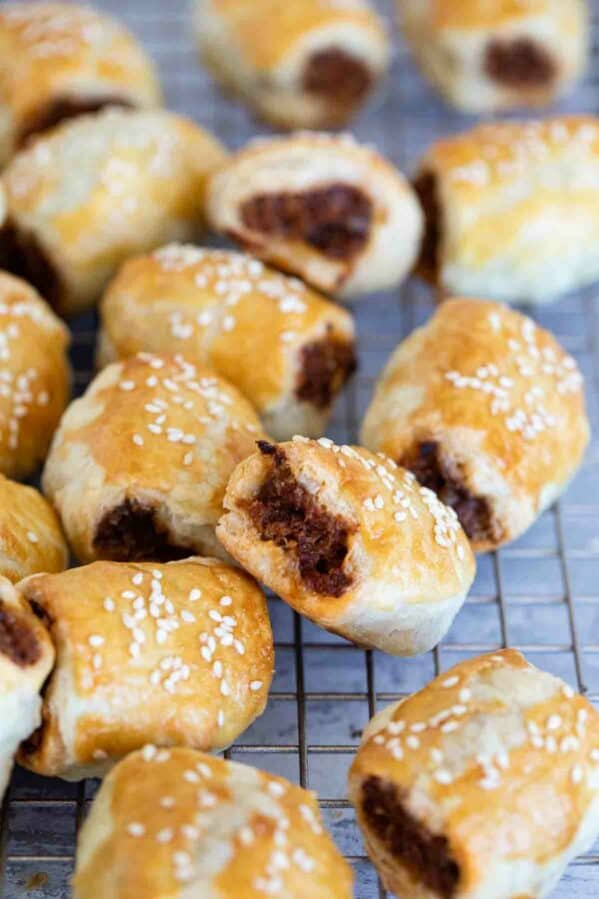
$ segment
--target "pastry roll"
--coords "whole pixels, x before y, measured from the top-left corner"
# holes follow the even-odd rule
[[[219,899],[247,899],[266,896],[295,899],[352,899],[352,872],[324,829],[315,794],[285,780],[244,765],[215,758],[190,749],[178,748],[166,752],[150,745],[121,761],[105,779],[80,832],[73,885],[75,899],[124,899],[129,896],[144,899],[199,897]]]
[[[237,561],[298,611],[323,627],[365,647],[376,647],[394,655],[411,655],[431,649],[448,630],[474,578],[475,560],[454,512],[439,502],[433,492],[420,486],[410,473],[398,468],[392,460],[357,447],[337,446],[326,437],[314,442],[298,436],[291,442],[275,445],[260,441],[260,452],[248,458],[233,472],[224,500],[225,512],[217,527],[218,538]]]
[[[52,575],[35,575],[20,584],[22,591],[39,615],[47,621],[56,649],[56,664],[44,692],[41,726],[21,748],[19,762],[37,773],[73,780],[102,775],[117,759],[149,742],[162,746],[183,745],[218,752],[234,741],[264,709],[273,672],[273,641],[265,597],[249,576],[215,559],[192,558],[163,565],[100,562]]]
[[[27,3],[3,3],[0,9],[0,166],[31,136],[46,130],[63,120],[110,105],[150,107],[160,104],[160,90],[152,64],[132,35],[113,19],[87,7],[63,3],[31,2]]]
[[[166,561],[196,554],[223,554],[213,530],[222,511],[222,501],[227,480],[237,464],[255,450],[255,441],[264,435],[252,406],[230,385],[207,369],[197,368],[180,357],[141,354],[106,368],[91,384],[84,396],[71,404],[62,419],[51,448],[43,474],[43,490],[57,509],[73,552],[83,563],[103,558],[117,561],[158,560]]]
[[[155,253],[128,261],[108,288],[102,303],[102,328],[99,340],[99,360],[101,364],[142,351],[183,353],[185,357],[210,367],[235,385],[255,406],[267,431],[278,439],[290,438],[295,432],[318,437],[324,431],[333,401],[356,366],[354,324],[349,313],[310,290],[302,282],[266,268],[261,262],[237,253],[170,244]]]
[[[599,277],[599,258],[595,250],[599,239],[599,120],[588,115],[527,122],[499,122],[482,125],[469,132],[435,143],[423,157],[414,183],[424,210],[426,223],[418,269],[443,291],[507,301],[549,302],[564,292],[584,286]]]
[[[5,268],[30,280],[60,313],[77,313],[93,304],[116,269],[128,256],[151,249],[167,241],[192,239],[201,232],[204,219],[204,194],[207,173],[224,160],[224,150],[212,136],[190,121],[168,112],[109,109],[63,123],[18,153],[4,172],[7,208],[5,225],[0,231],[0,260]]]
[[[195,0],[195,30],[203,62],[222,85],[240,96],[263,118],[277,126],[285,128],[339,127],[352,117],[387,69],[390,53],[388,36],[381,20],[364,0],[344,0],[335,3],[324,0],[241,0]]]
[[[465,112],[475,113],[494,112],[515,107],[548,105],[568,90],[587,65],[589,24],[587,0],[434,0],[396,0],[405,37],[425,75],[449,102]]]
[[[0,472],[15,478],[24,478],[32,474],[45,457],[50,440],[68,400],[70,389],[70,372],[66,354],[69,340],[67,329],[39,296],[36,291],[23,281],[0,271]]]
[[[566,353],[552,335],[535,325],[532,320],[502,305],[478,300],[455,299],[445,302],[425,326],[417,330],[395,350],[378,383],[362,426],[361,441],[372,450],[382,451],[413,472],[423,485],[435,491],[441,500],[455,510],[476,551],[492,549],[519,536],[561,494],[579,466],[591,433],[586,413],[582,377],[573,358]]]
[[[518,651],[506,650],[461,662],[414,695],[381,711],[370,722],[349,774],[349,791],[369,854],[388,890],[405,899],[504,899],[548,896],[571,859],[591,846],[599,833],[599,715],[592,705],[557,678],[530,665]]]
[[[0,576],[15,583],[32,574],[40,572],[60,572],[68,566],[69,554],[56,513],[40,493],[33,488],[10,480],[0,474]]]
[[[6,790],[19,744],[35,731],[41,720],[41,699],[39,693],[53,665],[54,652],[50,638],[41,622],[37,619],[21,595],[8,580],[0,576],[0,800]]]
[[[296,134],[288,137],[254,141],[215,173],[209,183],[207,198],[208,215],[214,228],[232,238],[253,253],[278,267],[298,275],[318,289],[344,297],[394,287],[406,276],[417,256],[422,232],[422,215],[412,189],[395,167],[371,148],[359,145],[349,136],[331,136],[319,134]]]

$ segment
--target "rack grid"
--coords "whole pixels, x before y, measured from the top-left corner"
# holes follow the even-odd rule
[[[467,656],[509,645],[522,649],[534,663],[566,679],[597,703],[599,697],[599,444],[595,438],[580,473],[562,500],[540,518],[524,537],[501,551],[481,557],[473,590],[446,639],[435,651],[406,661],[359,649],[303,620],[276,598],[269,599],[276,642],[276,674],[267,711],[227,753],[228,757],[276,772],[318,791],[325,819],[338,845],[355,867],[357,899],[384,899],[385,893],[366,857],[353,812],[345,798],[346,771],[368,718],[383,705],[423,686],[431,677]],[[0,895],[10,899],[68,899],[77,830],[98,783],[71,784],[41,778],[16,770],[0,816]],[[98,7],[123,18],[143,42],[160,69],[168,105],[212,129],[228,145],[235,148],[266,128],[252,120],[242,106],[222,96],[197,61],[190,33],[188,0],[95,0]],[[357,137],[371,142],[409,173],[419,153],[436,137],[469,127],[475,120],[452,112],[427,88],[397,37],[395,57],[387,83],[352,127]],[[336,440],[356,443],[358,427],[382,364],[399,340],[429,316],[434,304],[428,289],[411,280],[401,290],[355,302],[361,368],[337,406],[328,433]],[[599,291],[598,287],[532,311],[539,323],[551,329],[577,359],[586,377],[590,417],[596,436],[599,431]],[[591,899],[599,894],[599,849],[599,844],[570,866],[555,894],[555,899]],[[557,111],[599,113],[599,2],[593,0],[592,63],[587,78]],[[75,323],[72,352],[76,392],[80,394],[92,375],[95,318],[90,315]],[[392,0],[379,0],[378,6],[389,21],[392,17]]]

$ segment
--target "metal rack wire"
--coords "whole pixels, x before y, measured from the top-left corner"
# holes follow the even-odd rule
[[[277,671],[267,712],[229,751],[228,756],[284,775],[319,792],[324,817],[339,846],[355,867],[357,899],[381,899],[385,895],[365,855],[353,813],[345,799],[345,777],[362,728],[376,709],[424,685],[435,674],[467,656],[509,644],[522,649],[535,663],[561,676],[599,702],[599,443],[595,440],[580,474],[558,506],[546,513],[522,539],[496,554],[482,557],[472,593],[445,641],[432,653],[405,661],[355,648],[302,620],[276,598],[270,604],[276,640]],[[96,787],[94,782],[73,785],[16,771],[0,819],[0,894],[8,899],[66,899],[77,830]],[[187,114],[214,130],[229,146],[238,146],[261,129],[242,107],[223,98],[197,63],[189,34],[187,0],[131,0],[126,5],[115,0],[95,0],[97,5],[124,18],[145,44],[160,68],[169,107]],[[435,137],[470,126],[472,120],[450,112],[425,86],[401,45],[386,86],[354,126],[357,136],[371,141],[408,172],[420,151]],[[360,345],[361,371],[338,405],[328,434],[345,442],[356,441],[358,425],[368,401],[376,374],[397,342],[431,313],[431,295],[419,284],[410,282],[398,293],[371,298],[355,305]],[[599,291],[598,287],[535,313],[577,358],[587,378],[590,413],[595,435],[599,432]],[[555,895],[556,899],[590,899],[599,895],[599,850],[599,846],[570,866]],[[589,77],[559,110],[599,112],[599,4],[594,0],[593,63]],[[91,315],[76,325],[72,353],[78,393],[91,377],[95,322]],[[392,0],[379,0],[381,10],[391,17]]]

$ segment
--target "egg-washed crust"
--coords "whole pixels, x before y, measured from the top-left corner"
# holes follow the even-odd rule
[[[90,8],[63,3],[32,2],[27,4],[4,3],[0,11],[0,93],[9,123],[6,136],[0,133],[0,162],[32,135],[79,111],[98,109],[105,105],[120,104],[138,107],[151,107],[159,105],[161,97],[156,75],[149,59],[130,33],[115,20]]]
[[[187,745],[208,751],[219,751],[231,744],[264,710],[274,669],[273,639],[265,597],[247,574],[214,559],[195,558],[166,564],[132,564],[99,562],[56,575],[37,575],[22,582],[20,589],[49,625],[58,655],[53,674],[44,692],[43,725],[19,753],[22,764],[41,774],[77,779],[106,771],[117,759],[149,742],[164,746]]]
[[[0,271],[0,471],[11,477],[23,478],[33,473],[46,454],[50,440],[68,400],[70,389],[70,371],[66,354],[69,341],[68,330],[31,286],[20,280]]]
[[[369,146],[358,144],[351,136],[299,132],[286,137],[254,140],[237,153],[210,178],[207,194],[207,213],[212,226],[271,264],[298,275],[318,289],[341,296],[349,296],[397,285],[413,265],[418,251],[422,230],[422,214],[410,185],[392,164]]]
[[[237,463],[255,450],[255,441],[265,436],[255,411],[236,389],[208,369],[196,367],[179,356],[141,354],[110,366],[97,376],[82,398],[72,403],[63,417],[47,460],[43,476],[43,489],[59,513],[72,548],[82,562],[104,557],[120,560],[181,558],[195,553],[213,554],[220,549],[212,531],[222,510],[222,500],[227,480]]]
[[[356,447],[336,446],[326,437],[314,442],[298,436],[293,441],[276,445],[260,444],[261,451],[240,463],[230,479],[224,501],[225,512],[217,527],[217,537],[235,559],[294,608],[317,623],[362,645],[376,646],[394,654],[412,654],[432,647],[442,637],[460,606],[474,577],[475,563],[468,542],[453,512],[437,501],[433,493],[420,487],[413,476],[385,458]]]
[[[563,292],[592,282],[599,274],[594,248],[599,235],[599,205],[594,185],[599,165],[599,120],[591,116],[565,116],[526,122],[501,122],[479,125],[470,131],[434,143],[419,162],[415,185],[427,184],[428,205],[424,244],[430,258],[430,228],[437,229],[433,265],[429,257],[419,264],[425,275],[445,291],[509,301],[522,299],[540,303],[550,301]]]
[[[63,123],[17,154],[4,172],[7,212],[4,228],[0,233],[0,260],[4,254],[4,266],[37,280],[40,291],[49,290],[52,303],[63,313],[74,313],[92,304],[121,263],[133,254],[148,251],[170,240],[190,240],[202,233],[204,222],[204,196],[206,176],[225,159],[225,151],[215,138],[189,120],[162,110],[149,111],[109,109]]]
[[[0,474],[0,575],[15,583],[32,574],[40,572],[59,572],[68,566],[69,553],[57,515],[50,505],[36,489],[10,480]]]
[[[441,305],[431,320],[398,346],[382,374],[362,426],[362,442],[372,450],[381,451],[417,470],[418,449],[428,444],[437,445],[442,467],[454,471],[463,488],[474,498],[487,502],[492,526],[487,536],[473,537],[474,548],[479,551],[493,548],[520,535],[567,485],[580,464],[590,436],[582,378],[574,359],[564,351],[555,338],[528,318],[500,304],[470,299],[451,299]]]
[[[189,749],[158,750],[151,745],[123,760],[105,779],[80,833],[73,886],[75,899],[89,899],[100,894],[105,899],[153,899],[158,895],[181,899],[191,893],[200,896],[217,895],[223,899],[249,899],[278,894],[294,899],[352,899],[353,874],[324,829],[315,795],[285,780],[244,765],[215,758]]]
[[[434,29],[452,28],[468,30],[489,29],[507,25],[515,25],[523,20],[556,13],[562,7],[572,11],[580,4],[571,0],[486,0],[482,3],[478,0],[430,0],[427,4],[429,10],[428,17]],[[409,6],[411,0],[399,0],[400,8],[402,3]]]
[[[354,322],[350,314],[298,281],[264,266],[260,261],[235,252],[173,244],[126,262],[108,288],[101,305],[102,328],[99,339],[99,361],[101,365],[140,351],[182,353],[189,359],[208,366],[234,384],[256,408],[269,434],[282,438],[314,428],[319,437],[325,426],[330,406],[355,366]],[[310,368],[310,356],[331,350],[318,372]]]
[[[591,845],[599,829],[599,715],[590,703],[557,678],[531,666],[518,651],[504,650],[465,661],[442,674],[419,692],[379,713],[369,724],[349,774],[349,791],[371,856],[389,889],[399,894],[428,899],[448,896],[546,895],[571,857]],[[420,841],[436,839],[444,842],[446,856],[456,868],[451,889],[430,886],[432,871],[414,866],[413,859],[404,865],[380,834],[385,832],[369,799],[374,788],[394,794],[400,811],[395,816],[411,819],[412,835],[418,828]]]

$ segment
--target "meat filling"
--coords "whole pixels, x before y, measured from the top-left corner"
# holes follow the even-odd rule
[[[31,137],[45,131],[66,120],[88,113],[94,113],[108,106],[116,106],[124,108],[132,108],[131,102],[121,97],[105,95],[107,96],[89,97],[58,96],[54,98],[32,115],[21,130],[19,137],[19,146],[23,146]]]
[[[531,39],[523,37],[508,41],[502,41],[496,40],[489,43],[485,53],[484,68],[487,76],[496,82],[509,88],[521,89],[549,86],[555,78],[557,73],[556,65],[551,55],[541,46]]]
[[[180,546],[173,543],[167,530],[158,520],[154,509],[135,500],[125,499],[120,505],[107,512],[98,524],[94,540],[94,549],[103,558],[115,561],[150,561],[163,562],[185,558],[195,553],[193,548]]]
[[[0,267],[27,281],[37,289],[54,308],[59,307],[63,293],[61,278],[45,250],[32,232],[23,230],[8,220],[0,230]]]
[[[15,665],[24,668],[35,664],[41,656],[41,650],[37,638],[26,623],[13,609],[8,607],[4,601],[0,599],[0,653],[10,659]]]
[[[365,63],[341,49],[330,47],[314,53],[309,59],[304,70],[303,87],[307,93],[322,97],[336,104],[347,107],[358,105],[368,93],[372,85],[372,75]]]
[[[417,268],[423,277],[435,282],[438,277],[440,260],[439,256],[441,237],[441,210],[438,197],[437,182],[435,176],[429,172],[422,172],[416,179],[413,184],[414,189],[419,199],[424,214],[425,226]]]
[[[313,496],[296,479],[282,450],[264,441],[257,443],[263,455],[272,456],[272,467],[255,497],[248,503],[248,512],[263,541],[271,541],[296,557],[300,576],[308,588],[319,594],[337,597],[342,595],[351,585],[352,579],[343,569],[348,550],[349,537],[354,528],[340,517],[332,514],[323,508]]]
[[[493,518],[487,501],[483,498],[473,496],[459,479],[458,472],[450,470],[443,460],[439,444],[433,441],[419,443],[415,453],[408,454],[399,462],[402,466],[410,470],[422,485],[434,491],[442,502],[454,509],[464,530],[470,539],[481,542],[495,539]]]
[[[445,899],[450,899],[455,895],[460,876],[459,867],[452,857],[448,841],[445,837],[431,832],[408,811],[403,804],[398,789],[392,784],[373,775],[365,781],[362,788],[362,811],[370,828],[389,853],[408,870],[412,878]]]
[[[356,368],[357,362],[353,344],[329,336],[307,344],[301,349],[301,367],[295,392],[297,399],[311,404],[320,409],[327,409]]]
[[[299,193],[274,193],[257,195],[243,203],[240,210],[240,216],[245,228],[265,234],[286,239],[303,240],[330,258],[343,260],[351,259],[363,249],[368,239],[372,218],[372,202],[361,190],[343,183],[335,183],[323,188]]]

